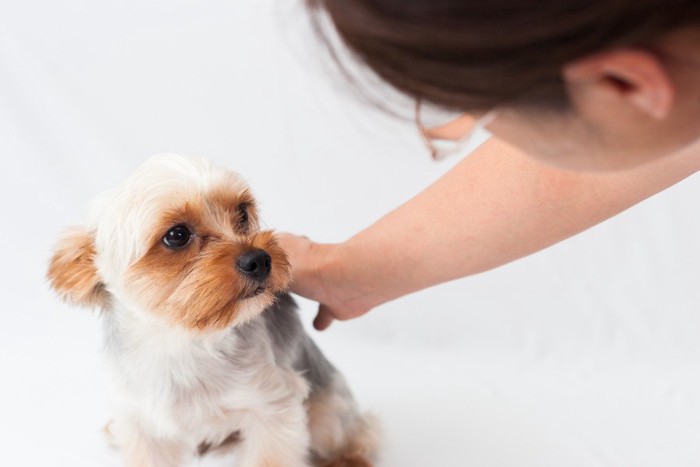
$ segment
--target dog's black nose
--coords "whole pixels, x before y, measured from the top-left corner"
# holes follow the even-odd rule
[[[271,258],[269,254],[263,250],[259,249],[255,249],[247,252],[242,255],[237,259],[236,264],[237,268],[244,274],[258,281],[262,281],[269,276],[271,269]]]

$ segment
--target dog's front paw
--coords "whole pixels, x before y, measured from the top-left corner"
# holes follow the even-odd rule
[[[369,460],[361,456],[343,456],[343,457],[335,459],[322,465],[321,467],[374,467],[374,464]]]
[[[113,422],[111,419],[103,428],[102,431],[108,444],[113,448],[117,448],[118,446],[116,439],[111,429]]]

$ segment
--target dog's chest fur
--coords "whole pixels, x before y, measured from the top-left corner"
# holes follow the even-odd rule
[[[259,319],[238,328],[199,336],[176,328],[165,326],[158,319],[123,311],[105,316],[105,348],[109,365],[115,379],[115,413],[127,414],[152,431],[195,447],[204,442],[216,445],[243,426],[243,417],[257,410],[266,410],[278,400],[295,395],[304,399],[308,391],[308,383],[292,369],[293,354],[285,355],[281,351],[285,343],[271,338],[269,320]],[[290,329],[283,331],[298,333],[303,331]],[[298,336],[289,334],[287,341]]]

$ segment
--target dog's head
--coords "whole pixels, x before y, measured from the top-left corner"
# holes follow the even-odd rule
[[[159,316],[176,325],[195,330],[220,329],[245,322],[258,314],[274,301],[275,295],[286,288],[290,277],[288,261],[271,231],[260,231],[255,200],[246,183],[236,174],[218,167],[203,159],[186,158],[174,155],[159,155],[150,159],[125,181],[114,189],[99,196],[93,203],[87,227],[68,230],[58,244],[50,264],[48,275],[52,287],[69,301],[77,304],[115,309],[117,303],[130,309]]]

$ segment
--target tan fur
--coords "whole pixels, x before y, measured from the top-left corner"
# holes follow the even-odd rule
[[[244,190],[241,192],[231,192],[231,190],[225,187],[222,187],[211,191],[208,197],[213,203],[213,204],[222,208],[228,213],[229,218],[233,219],[234,225],[239,219],[240,212],[239,208],[245,205],[250,222],[250,230],[254,230],[259,224],[259,219],[254,198],[249,190]]]
[[[343,456],[332,461],[324,464],[320,467],[373,467],[373,464],[367,459],[363,457],[359,456],[353,456],[347,457]]]
[[[273,233],[269,231],[255,232],[257,214],[251,197],[245,193],[228,193],[221,189],[216,191],[215,195],[188,200],[182,207],[174,209],[165,214],[159,223],[147,253],[128,269],[125,280],[127,287],[146,309],[164,316],[185,328],[199,330],[224,329],[236,321],[245,305],[245,299],[253,296],[258,284],[250,280],[238,271],[235,266],[236,259],[247,251],[256,248],[264,250],[272,257],[272,273],[265,283],[265,291],[253,298],[261,309],[273,302],[275,294],[285,290],[290,279],[289,264],[286,256],[277,243]],[[178,224],[184,224],[195,234],[189,245],[179,250],[171,250],[162,243],[161,238],[169,229]],[[250,221],[248,230],[241,226],[240,206],[246,205]]]
[[[344,413],[351,413],[355,410],[348,405],[349,401],[345,398],[338,395],[337,390],[326,390],[312,395],[306,402],[308,420],[312,441],[312,448],[315,454],[314,464],[320,467],[354,467],[373,466],[371,459],[377,458],[379,434],[378,421],[370,414],[365,414],[360,417],[343,417]]]
[[[94,263],[95,253],[94,239],[92,233],[80,228],[75,228],[65,232],[55,249],[55,252],[51,260],[47,276],[53,289],[57,291],[65,300],[77,305],[106,308],[109,300],[109,294],[105,289],[104,285],[99,276]]]

